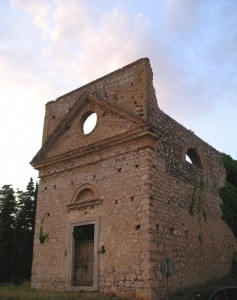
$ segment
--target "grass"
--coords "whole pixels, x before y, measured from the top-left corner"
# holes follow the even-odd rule
[[[127,300],[130,298],[123,298],[115,297],[115,295],[107,295],[96,293],[71,293],[67,292],[45,291],[41,291],[31,288],[29,281],[19,286],[0,286],[0,300]],[[196,299],[192,297],[197,293],[204,293],[208,291],[208,290],[212,291],[220,287],[233,285],[237,285],[237,274],[229,274],[219,279],[213,280],[205,283],[204,285],[187,288],[178,291],[171,295],[170,294],[169,300],[185,300]]]
[[[17,286],[0,286],[0,300],[113,300],[121,300],[121,298],[116,297],[112,296],[108,296],[97,293],[71,293],[67,292],[45,291],[41,291],[34,289],[31,288],[29,283],[25,283],[20,286],[16,287]]]

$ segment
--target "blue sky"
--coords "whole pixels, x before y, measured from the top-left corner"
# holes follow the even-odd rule
[[[30,177],[37,178],[37,172],[28,164],[41,145],[45,103],[58,97],[82,85],[134,61],[142,57],[149,57],[153,69],[154,81],[159,107],[177,121],[193,131],[200,137],[219,151],[227,153],[237,160],[237,2],[233,0],[89,0],[0,0],[1,5],[0,14],[0,133],[1,140],[0,157],[0,186],[11,183],[16,188],[24,189]]]

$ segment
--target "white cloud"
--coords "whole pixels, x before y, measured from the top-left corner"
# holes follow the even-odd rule
[[[51,80],[61,82],[59,74],[63,74],[62,85],[69,88],[75,88],[80,85],[94,79],[118,68],[140,57],[139,50],[145,34],[146,25],[146,19],[140,15],[133,18],[127,14],[125,4],[120,3],[108,10],[100,12],[101,8],[95,5],[93,12],[90,11],[86,1],[76,1],[72,0],[67,2],[58,0],[54,2],[54,10],[52,14],[52,26],[48,32],[47,39],[47,45],[42,49],[41,58],[49,65],[46,76],[52,75]],[[99,21],[94,17],[99,16]]]

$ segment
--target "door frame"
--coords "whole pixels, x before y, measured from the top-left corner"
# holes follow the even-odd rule
[[[66,290],[69,291],[79,292],[80,291],[98,291],[98,275],[99,267],[98,263],[99,237],[99,218],[92,218],[94,219],[89,219],[78,222],[71,222],[69,225],[68,234],[67,265],[67,275]],[[73,286],[72,283],[73,278],[74,274],[74,245],[73,230],[75,226],[91,225],[89,224],[94,224],[94,256],[93,277],[93,285],[91,286]]]

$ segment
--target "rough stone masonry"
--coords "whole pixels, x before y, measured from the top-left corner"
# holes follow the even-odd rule
[[[174,260],[174,273],[169,279],[169,286],[171,291],[201,283],[224,274],[230,270],[233,254],[236,249],[236,241],[231,231],[221,219],[220,200],[218,189],[224,185],[226,175],[220,159],[220,153],[199,138],[191,131],[186,129],[159,109],[153,85],[153,75],[149,60],[145,58],[135,62],[47,103],[45,116],[42,147],[30,163],[38,170],[40,179],[37,209],[32,276],[32,286],[39,289],[70,291],[97,291],[135,297],[141,299],[163,299],[166,287],[166,280],[161,273],[161,262],[164,257]],[[87,134],[84,130],[84,124],[93,113],[96,118],[96,127]]]

